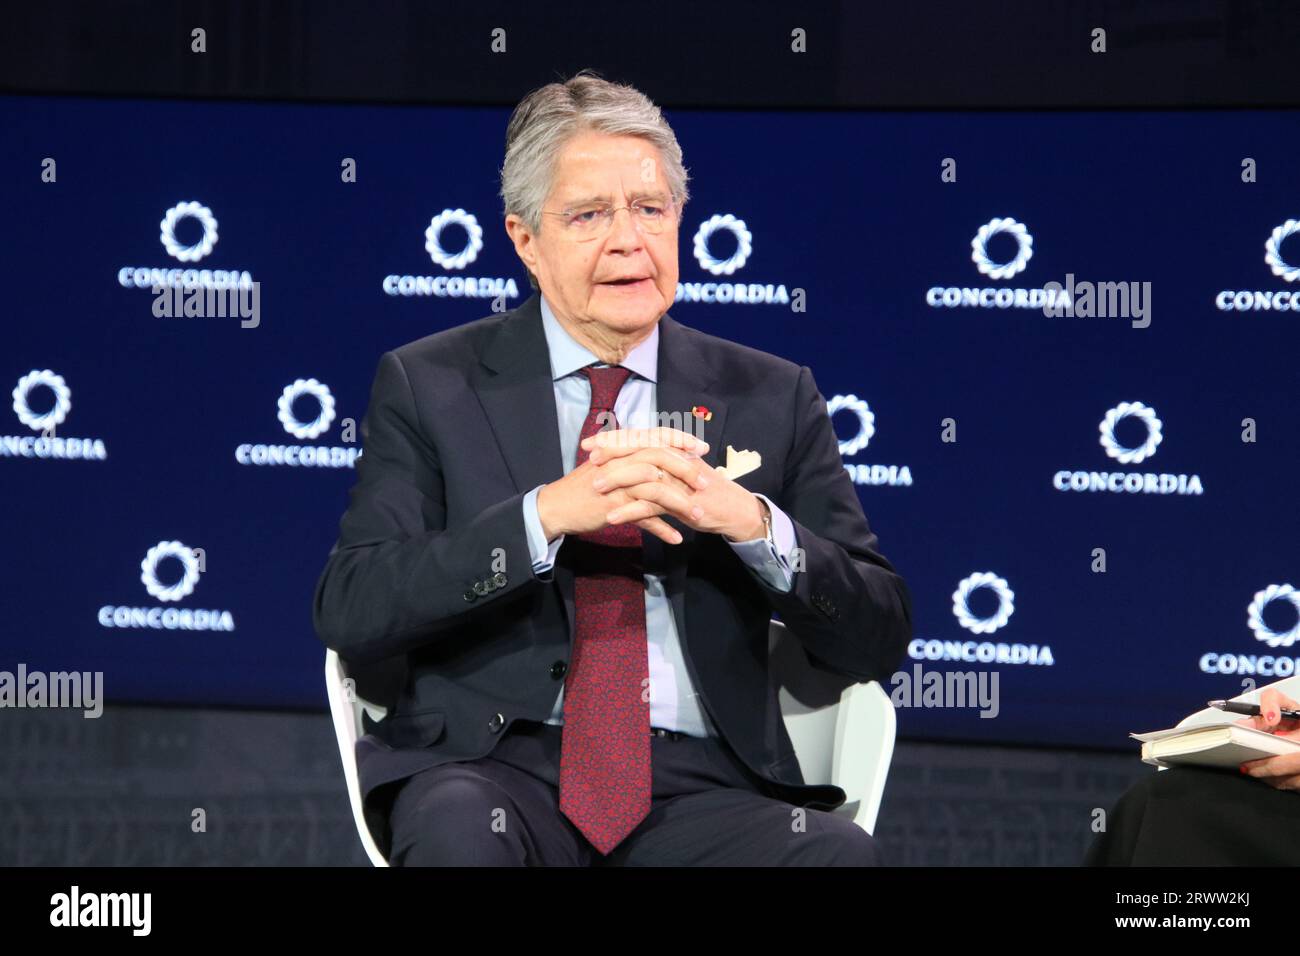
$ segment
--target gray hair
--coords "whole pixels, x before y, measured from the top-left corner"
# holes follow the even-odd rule
[[[560,152],[571,137],[585,131],[641,137],[657,148],[671,195],[681,210],[689,199],[688,174],[683,164],[681,147],[658,106],[633,86],[608,82],[593,71],[584,69],[563,83],[550,83],[531,92],[515,107],[507,127],[504,164],[500,172],[505,215],[516,214],[534,232],[540,231],[543,204],[551,191],[555,165]],[[529,283],[537,289],[536,279],[529,270]]]

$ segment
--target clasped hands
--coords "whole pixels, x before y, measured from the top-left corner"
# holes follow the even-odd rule
[[[643,429],[609,429],[582,439],[581,446],[590,453],[588,460],[558,480],[542,487],[536,500],[538,515],[548,542],[565,533],[589,533],[610,525],[633,523],[670,544],[680,544],[683,536],[660,516],[669,515],[697,531],[720,534],[735,542],[763,537],[765,506],[754,494],[728,477],[721,466],[711,470],[702,460],[710,445],[686,432],[667,427]]]

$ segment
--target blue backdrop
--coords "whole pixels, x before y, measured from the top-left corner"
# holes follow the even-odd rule
[[[1300,248],[1293,169],[1300,133],[1294,113],[669,113],[693,179],[681,233],[680,322],[810,365],[828,401],[869,521],[914,593],[916,636],[905,668],[998,672],[1002,699],[996,720],[969,709],[900,709],[900,733],[919,737],[1125,747],[1125,733],[1169,725],[1205,702],[1295,672],[1296,601],[1298,512],[1291,497],[1297,456],[1296,365]],[[0,98],[5,311],[0,378],[15,407],[0,414],[0,461],[6,546],[0,669],[103,670],[109,699],[266,706],[322,706],[321,646],[311,631],[310,599],[355,475],[353,468],[252,464],[296,446],[357,450],[344,429],[361,420],[379,354],[414,338],[490,314],[492,298],[459,294],[468,276],[516,306],[531,290],[505,235],[496,188],[508,110]],[[171,269],[219,270],[260,282],[260,324],[245,329],[237,318],[156,316],[151,283]],[[1050,315],[983,290],[1036,290],[1067,279],[1144,289],[1145,318]],[[461,269],[439,265],[426,249],[426,230],[450,210],[438,247],[456,254],[481,227],[481,247]],[[318,382],[287,405],[300,433],[319,418],[321,434],[297,438],[278,417],[282,395],[297,380]],[[162,542],[201,549],[202,573],[186,578],[178,557],[146,558]],[[982,572],[1002,580],[1014,597],[983,586],[953,601],[961,583]],[[159,238],[165,214],[182,203],[198,203],[171,228],[176,257]],[[706,240],[710,258],[694,254],[700,226],[730,215]],[[344,159],[356,160],[356,182],[344,182]]]

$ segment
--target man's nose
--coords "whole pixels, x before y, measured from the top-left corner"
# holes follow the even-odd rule
[[[643,237],[634,220],[632,210],[627,207],[615,210],[609,229],[607,244],[612,247],[620,249],[639,248],[643,241]]]

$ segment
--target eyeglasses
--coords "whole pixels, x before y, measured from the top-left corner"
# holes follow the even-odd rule
[[[628,209],[634,223],[644,234],[657,234],[675,222],[675,202],[658,197],[639,198],[627,206],[616,207],[607,202],[592,202],[579,205],[557,212],[542,211],[546,215],[560,217],[566,234],[579,241],[600,238],[608,232],[615,214],[622,209]]]

